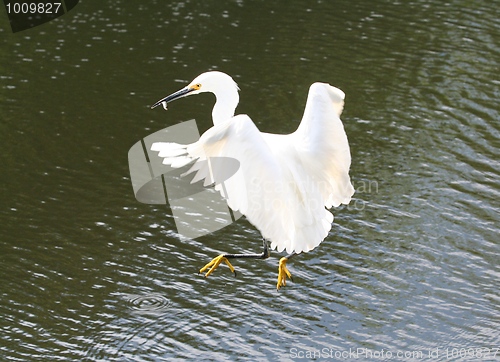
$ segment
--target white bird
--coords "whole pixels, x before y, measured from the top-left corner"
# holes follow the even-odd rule
[[[333,216],[327,209],[349,203],[354,192],[349,175],[351,159],[348,141],[340,116],[343,110],[345,94],[342,90],[325,83],[315,83],[311,85],[301,123],[295,132],[285,135],[260,132],[248,115],[234,115],[239,99],[238,86],[229,75],[214,70],[200,75],[184,88],[156,102],[151,109],[161,104],[167,110],[167,103],[186,96],[207,92],[215,94],[216,100],[212,113],[214,126],[206,131],[197,142],[187,145],[159,142],[153,144],[151,149],[158,152],[164,163],[178,168],[197,160],[184,176],[196,171],[192,183],[204,179],[204,185],[215,184],[215,188],[226,200],[231,209],[242,213],[260,232],[264,239],[264,251],[260,254],[221,254],[201,269],[200,273],[210,268],[205,275],[209,276],[223,261],[235,272],[228,259],[237,258],[255,258],[264,259],[269,256],[268,240],[272,249],[289,253],[279,261],[277,289],[285,285],[287,276],[292,277],[286,267],[287,260],[297,254],[311,251],[323,241],[331,229]],[[232,177],[220,183],[217,173],[221,169],[211,167],[211,158],[232,158],[239,161],[239,169]]]

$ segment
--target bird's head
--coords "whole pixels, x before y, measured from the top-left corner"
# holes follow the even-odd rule
[[[234,90],[238,91],[239,89],[234,80],[227,74],[217,71],[210,71],[201,74],[185,87],[170,95],[161,99],[151,106],[152,109],[162,104],[165,110],[167,109],[167,103],[171,102],[171,101],[191,95],[207,92],[214,93],[216,96],[223,92],[234,92]]]

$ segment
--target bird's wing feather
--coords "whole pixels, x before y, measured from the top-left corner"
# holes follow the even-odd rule
[[[347,137],[340,116],[343,110],[345,94],[339,89],[324,83],[313,83],[310,88],[303,117],[297,131],[293,133],[294,142],[307,173],[312,176],[319,186],[327,208],[349,203],[354,191],[349,175],[349,170],[351,162],[351,156]]]
[[[278,181],[283,179],[281,168],[268,145],[255,125],[247,115],[239,115],[226,122],[216,125],[203,134],[198,142],[192,144],[187,147],[189,155],[208,162],[199,167],[200,160],[186,174],[196,171],[195,180],[201,173],[217,183],[215,187],[227,201],[230,208],[243,214],[256,226],[265,238],[272,240],[284,237],[280,231],[286,228],[289,224],[285,213],[276,211],[275,207],[284,207],[279,205],[286,200],[285,191],[278,186]],[[224,168],[224,160],[233,159],[239,161],[239,169],[233,176],[226,180],[215,180]],[[223,161],[214,168],[215,160],[219,159]]]

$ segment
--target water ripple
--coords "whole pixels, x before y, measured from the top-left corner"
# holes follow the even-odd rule
[[[124,297],[128,305],[133,311],[143,313],[161,313],[165,311],[170,308],[172,303],[167,297],[162,294],[158,293],[151,293],[145,295],[125,294]]]

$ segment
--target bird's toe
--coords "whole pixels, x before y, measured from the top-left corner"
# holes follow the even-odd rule
[[[282,286],[286,286],[286,279],[287,277],[291,280],[293,281],[291,274],[288,270],[286,266],[286,262],[288,261],[288,257],[282,257],[279,262],[278,275],[277,290],[279,290]]]
[[[236,273],[235,269],[229,261],[224,255],[225,254],[221,254],[213,259],[203,267],[199,270],[199,274],[203,273],[204,272],[208,269],[208,270],[205,275],[205,277],[207,277],[214,272],[221,263],[224,262],[227,264],[230,269],[235,275],[236,277]]]

